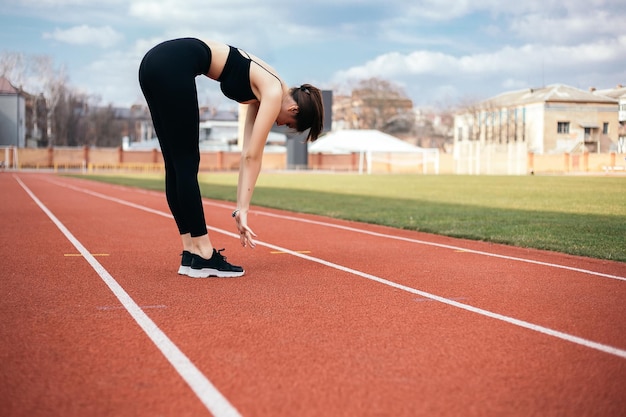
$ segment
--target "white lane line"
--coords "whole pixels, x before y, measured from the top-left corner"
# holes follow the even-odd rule
[[[16,180],[34,201],[82,255],[116,296],[123,306],[185,381],[209,411],[216,417],[241,417],[241,415],[191,361],[144,312],[129,295],[109,273],[34,194],[16,175]]]
[[[626,359],[626,350],[621,349],[589,340],[545,327],[462,303],[403,285],[366,273],[304,254],[298,251],[288,249],[258,240],[257,245],[262,246],[313,262],[386,285],[409,293],[418,295],[454,307],[511,324],[593,349]],[[63,184],[58,184],[78,191],[104,199],[166,217],[172,217],[166,213],[92,191]],[[238,239],[240,235],[206,225],[210,230]],[[439,245],[435,246],[450,247],[447,245]],[[314,221],[310,223],[319,223]]]
[[[509,256],[488,252],[481,251],[450,245],[431,242],[410,238],[380,233],[351,227],[318,221],[305,219],[265,212],[255,210],[255,214],[261,214],[266,216],[295,221],[328,227],[389,239],[398,240],[423,245],[436,247],[485,256],[532,264],[545,266],[558,269],[562,269],[597,276],[624,281],[626,281],[626,277],[602,273],[594,271],[564,265],[556,264],[529,259]]]
[[[416,239],[375,232],[331,223],[272,213],[261,210],[255,210],[254,214],[286,220],[316,225],[348,231],[382,238],[402,241],[422,245],[442,248],[484,256],[544,266],[551,268],[560,269],[596,276],[618,280],[626,282],[626,277],[563,265],[534,260],[525,258],[515,257],[489,252],[475,250],[452,245],[443,244]],[[47,180],[54,184],[96,196],[130,206],[135,207],[133,203],[128,202],[114,198],[95,192],[64,183],[52,180]],[[233,210],[234,204],[220,203],[209,201],[203,201],[204,205],[222,208],[229,210]],[[157,196],[163,195],[163,193],[153,191],[139,190],[137,191]],[[165,213],[154,211],[144,206],[143,209],[161,215]],[[111,186],[118,189],[128,190],[128,187],[118,186]],[[166,218],[172,216],[165,214]]]
[[[493,312],[462,303],[400,284],[366,273],[316,258],[267,243],[257,242],[257,245],[266,246],[273,249],[283,251],[292,255],[336,269],[410,293],[418,295],[451,306],[484,316],[492,318],[521,327],[594,349],[626,359],[626,350],[624,350],[592,341],[562,332]]]

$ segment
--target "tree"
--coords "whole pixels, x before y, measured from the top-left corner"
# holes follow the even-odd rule
[[[358,114],[360,122],[360,128],[374,129],[383,130],[394,130],[394,121],[399,121],[405,125],[405,128],[411,128],[412,124],[412,113],[413,105],[411,101],[400,87],[388,81],[376,78],[369,78],[371,79],[362,80],[352,92],[352,98],[356,113]]]
[[[48,115],[51,145],[61,144],[68,144],[67,132],[70,128],[66,123],[72,123],[71,119],[74,115],[69,111],[68,107],[72,101],[71,95],[72,93],[65,67],[56,68],[53,59],[49,56],[41,55],[37,55],[32,58],[35,71],[39,76],[40,87],[48,102]]]
[[[0,76],[4,77],[12,82],[12,84],[22,87],[26,76],[25,56],[21,53],[9,51],[0,54]]]
[[[47,125],[44,136],[50,145],[54,145],[56,138],[60,133],[63,137],[62,142],[66,142],[66,129],[63,118],[67,114],[58,108],[60,102],[66,104],[66,95],[70,89],[65,68],[55,66],[52,57],[44,55],[33,55],[29,56],[18,52],[5,51],[0,54],[0,74],[20,86],[20,88],[28,91],[34,96],[43,96],[46,100],[46,104],[37,103],[36,108],[47,110]],[[34,120],[39,120],[42,115],[35,115]],[[62,113],[57,116],[57,112]]]
[[[47,118],[48,112],[46,100],[42,92],[35,97],[33,105],[33,131],[36,132],[36,138],[38,142],[38,147],[47,147],[49,143],[48,140],[48,123]]]
[[[103,147],[109,147],[120,146],[124,128],[123,124],[116,117],[115,109],[111,106],[104,107],[98,107],[89,113],[89,124],[94,135],[92,136],[93,142],[90,144]]]
[[[100,107],[96,98],[80,92],[70,86],[65,66],[57,67],[50,56],[42,55],[29,56],[18,52],[0,52],[0,74],[21,87],[26,84],[33,101],[32,105],[31,130],[39,133],[39,146],[119,146],[124,128],[115,117],[115,111],[111,106]]]
[[[349,96],[343,95],[338,95],[334,97],[333,107],[334,121],[348,128],[365,129],[375,129],[394,134],[406,134],[412,131],[414,123],[413,104],[401,88],[389,81],[376,78],[370,78],[359,82],[352,90]]]

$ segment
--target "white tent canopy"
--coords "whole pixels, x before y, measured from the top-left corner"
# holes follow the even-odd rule
[[[367,158],[367,165],[368,173],[371,173],[371,168],[372,162],[376,153],[402,154],[418,154],[421,156],[415,158],[422,162],[425,171],[427,162],[432,162],[435,166],[436,173],[438,173],[439,163],[439,156],[438,149],[422,148],[411,144],[395,137],[376,130],[337,130],[329,133],[321,137],[315,142],[309,144],[308,149],[308,153],[322,153],[335,154],[356,153],[360,154],[359,172],[362,172],[364,158]]]
[[[310,144],[308,149],[309,153],[333,153],[372,152],[420,152],[423,148],[418,147],[392,136],[377,130],[337,130],[329,133],[321,137],[316,141]]]

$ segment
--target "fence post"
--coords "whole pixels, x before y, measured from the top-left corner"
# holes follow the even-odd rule
[[[12,167],[17,169],[17,163],[16,159],[18,159],[15,157],[17,150],[12,146],[11,146],[5,149],[5,167],[10,168]]]
[[[570,171],[570,154],[568,153],[564,153],[564,172],[567,173]]]
[[[528,153],[528,162],[527,167],[528,171],[532,176],[534,173],[534,152],[530,151]]]
[[[49,148],[48,146],[48,165],[49,167],[53,167],[54,165],[54,149],[51,145]]]
[[[222,171],[224,168],[224,152],[222,151],[218,151],[217,154],[217,167],[218,171]]]
[[[89,148],[86,144],[83,149],[83,155],[84,165],[85,167],[88,163],[89,165]]]
[[[589,170],[589,152],[587,151],[586,150],[583,154],[583,170],[584,172],[588,172]]]

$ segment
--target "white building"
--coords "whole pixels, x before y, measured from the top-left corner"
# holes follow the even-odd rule
[[[456,174],[526,174],[528,152],[540,154],[557,153],[606,152],[617,149],[619,128],[617,99],[563,85],[552,85],[547,87],[508,92],[460,110],[455,116],[454,153]]]
[[[0,76],[0,146],[14,146],[20,148],[25,147],[25,95],[12,85],[6,78]]]

